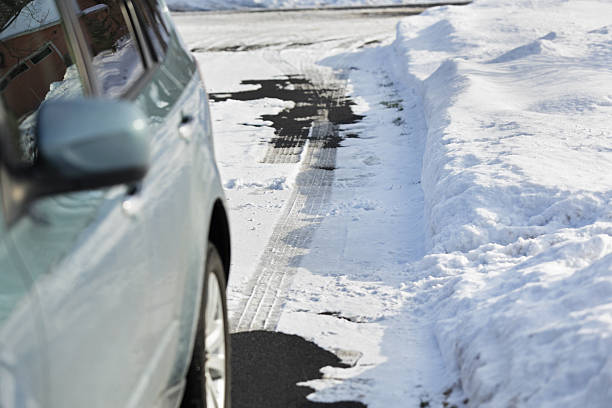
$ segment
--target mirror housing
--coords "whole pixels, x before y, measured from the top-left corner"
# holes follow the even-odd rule
[[[14,220],[35,200],[41,197],[64,193],[108,187],[114,185],[135,183],[141,180],[148,170],[150,151],[146,117],[132,102],[100,99],[87,99],[65,100],[58,99],[45,101],[38,111],[36,134],[38,153],[38,161],[31,168],[10,175],[10,182],[3,173],[3,192],[2,197],[7,218]]]
[[[149,145],[146,119],[132,103],[123,101],[84,99],[82,100],[59,100],[44,102],[39,111],[37,125],[37,136],[39,155],[42,162],[63,181],[72,181],[77,189],[80,184],[94,188],[140,180],[146,173],[149,163]]]

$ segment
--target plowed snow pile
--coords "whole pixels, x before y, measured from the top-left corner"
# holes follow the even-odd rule
[[[456,368],[470,407],[609,407],[612,400],[612,23],[612,1],[492,0],[478,1],[469,6],[433,8],[417,18],[406,18],[399,24],[394,49],[399,59],[397,77],[421,84],[423,107],[428,124],[422,179],[425,201],[427,257],[408,267],[414,299],[435,322],[435,334],[447,366]]]

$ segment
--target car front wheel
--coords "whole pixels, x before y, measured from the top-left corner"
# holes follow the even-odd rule
[[[229,357],[230,353],[225,291],[226,285],[223,264],[215,246],[209,242],[207,256],[200,313],[192,358],[186,380],[186,387],[181,408],[230,408],[230,364]]]

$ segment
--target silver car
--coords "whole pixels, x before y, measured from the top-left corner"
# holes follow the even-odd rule
[[[182,45],[162,0],[13,0],[0,2],[0,225],[0,408],[229,407],[229,341],[225,297],[230,261],[230,243],[224,196],[215,162],[207,97],[196,63]]]

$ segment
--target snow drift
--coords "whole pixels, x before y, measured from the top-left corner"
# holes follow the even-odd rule
[[[414,296],[435,323],[435,334],[447,364],[456,369],[470,406],[489,407],[605,407],[612,401],[612,29],[610,1],[519,0],[483,0],[464,7],[443,7],[431,9],[419,17],[405,19],[398,25],[394,51],[403,68],[397,78],[419,83],[428,129],[422,172],[428,254],[423,260],[408,267]]]

